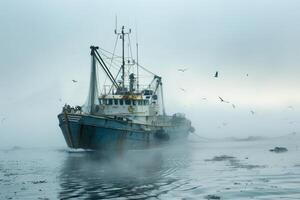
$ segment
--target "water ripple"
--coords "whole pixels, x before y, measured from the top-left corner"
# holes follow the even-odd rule
[[[289,150],[286,154],[271,154],[268,150],[273,144],[265,140],[246,143],[242,142],[212,143],[193,143],[181,148],[177,145],[155,149],[132,151],[120,154],[102,154],[92,151],[70,151],[66,149],[16,149],[8,151],[0,151],[0,199],[173,199],[211,199],[220,197],[220,199],[299,199],[300,193],[299,151],[288,146]]]

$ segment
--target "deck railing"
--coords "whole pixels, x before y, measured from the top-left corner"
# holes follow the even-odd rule
[[[110,94],[114,94],[118,91],[115,90],[117,89],[111,85],[104,85],[100,91],[101,94],[106,95]],[[139,91],[137,91],[135,90],[134,92],[138,93],[146,89],[152,89],[151,88],[151,87],[149,88],[149,85],[139,85]],[[125,89],[126,87],[128,90],[129,86],[130,85],[125,85]]]

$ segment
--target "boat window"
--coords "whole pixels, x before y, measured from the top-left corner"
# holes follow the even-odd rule
[[[143,91],[144,95],[152,95],[153,93],[153,91],[151,90],[145,90]]]
[[[149,101],[148,100],[144,100],[144,105],[148,105],[149,103]]]
[[[107,100],[105,99],[103,99],[103,104],[107,105],[105,104],[107,104]]]
[[[103,100],[101,99],[99,99],[99,103],[100,105],[103,104]]]
[[[113,100],[111,99],[108,100],[108,105],[112,105],[113,104]]]
[[[138,100],[138,105],[143,105],[143,100]]]
[[[118,105],[118,99],[114,99],[114,104],[117,105]]]
[[[136,105],[136,100],[133,100],[132,103],[134,105]]]
[[[123,99],[120,99],[120,105],[123,105],[124,104]]]
[[[126,106],[127,105],[131,105],[131,100],[127,99],[125,101]]]

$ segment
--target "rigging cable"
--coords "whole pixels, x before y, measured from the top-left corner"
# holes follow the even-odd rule
[[[111,57],[109,57],[102,52],[103,51],[109,54],[114,55],[113,57],[116,58],[121,58],[121,56],[115,55],[117,54],[111,52],[99,47],[100,51],[101,49],[100,53],[106,57],[109,58]],[[149,70],[145,67],[139,64],[138,65],[139,67],[145,71],[153,75],[154,76],[159,76]],[[120,73],[121,69],[120,67],[119,70],[116,76],[115,75],[115,79],[116,81]],[[119,62],[121,61],[115,60],[114,64],[117,65],[115,62]],[[111,88],[110,90],[111,92],[111,90],[113,86],[113,84]],[[153,83],[149,84],[149,88],[150,86],[150,85]]]
[[[110,70],[111,69],[114,57],[116,48],[117,46],[118,40],[118,36],[117,34],[115,42],[112,56],[110,61],[110,65],[108,69]],[[106,84],[107,78],[107,76],[104,81],[104,86]],[[104,88],[103,89],[104,91]]]

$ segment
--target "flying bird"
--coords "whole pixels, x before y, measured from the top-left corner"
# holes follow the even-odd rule
[[[183,72],[187,71],[188,69],[189,68],[185,68],[183,69],[178,69],[178,71]]]
[[[184,93],[185,92],[187,91],[183,88],[180,88],[180,91],[181,89]]]
[[[73,83],[77,83],[78,81],[73,79],[72,81]]]
[[[218,72],[217,70],[214,76],[216,79],[218,76]]]
[[[202,100],[207,100],[207,98],[206,97],[202,97]]]
[[[288,106],[289,109],[294,109],[293,106]]]
[[[232,104],[232,106],[235,110],[235,104]]]
[[[246,74],[246,76],[249,76],[249,74]]]
[[[224,100],[224,99],[219,96],[219,100],[220,98],[221,102],[228,103],[230,102]]]
[[[256,113],[252,110],[250,111],[253,116],[254,114]]]

